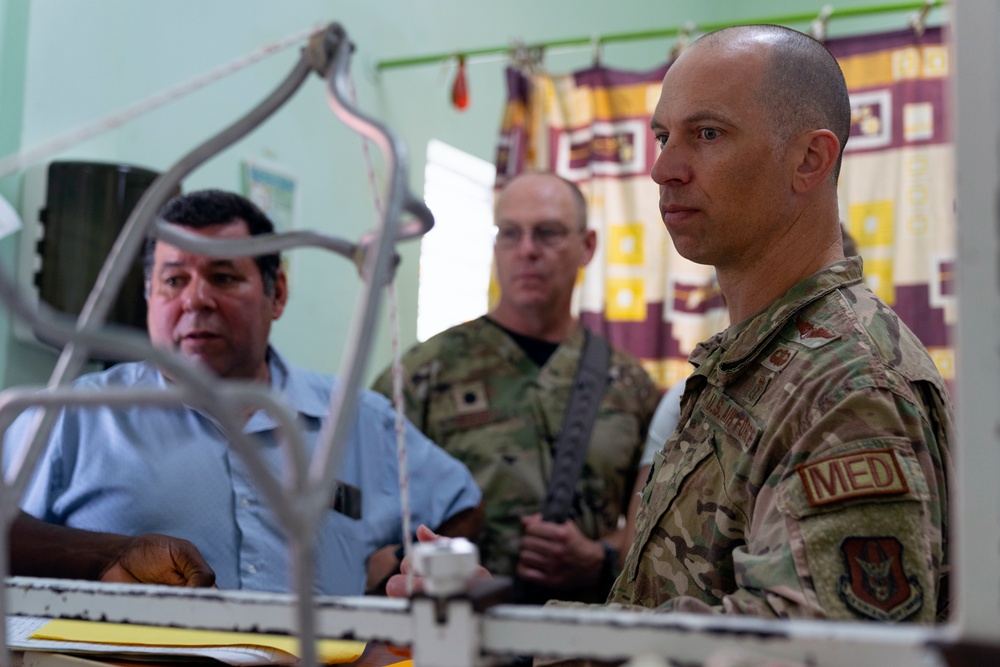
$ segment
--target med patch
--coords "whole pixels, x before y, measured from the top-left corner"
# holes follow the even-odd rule
[[[829,457],[795,466],[810,506],[817,507],[843,501],[876,496],[901,495],[909,492],[909,487],[894,449],[877,449],[857,451]]]

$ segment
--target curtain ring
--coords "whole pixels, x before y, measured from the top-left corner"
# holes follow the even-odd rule
[[[678,31],[676,39],[671,48],[669,55],[669,61],[671,62],[681,55],[690,43],[693,34],[697,28],[695,24],[689,21],[682,27]]]
[[[817,17],[811,22],[810,34],[816,41],[823,42],[827,36],[827,24],[829,19],[833,12],[833,6],[828,4],[823,7]]]
[[[910,15],[908,23],[918,37],[922,37],[926,28],[926,18],[931,9],[937,4],[935,0],[926,0],[919,11]]]

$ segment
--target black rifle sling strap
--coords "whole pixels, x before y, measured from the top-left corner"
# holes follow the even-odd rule
[[[610,347],[605,339],[584,329],[585,341],[560,432],[556,443],[551,476],[542,509],[542,520],[561,524],[568,519],[584,463],[592,429],[598,413],[598,409],[608,384],[610,357]]]
[[[605,339],[584,329],[585,339],[562,425],[556,441],[551,474],[545,500],[542,506],[542,517],[545,521],[563,523],[569,518],[576,492],[576,487],[581,474],[598,408],[608,385],[608,371],[610,363],[610,347]],[[558,595],[557,591],[514,577],[513,600],[521,604],[542,604],[547,600]]]

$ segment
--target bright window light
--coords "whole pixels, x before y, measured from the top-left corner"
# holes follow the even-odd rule
[[[493,187],[496,169],[492,164],[432,138],[428,145],[425,178],[425,202],[434,214],[435,226],[422,238],[419,273],[417,325],[417,339],[423,341],[447,328],[475,318],[486,313],[493,244]]]

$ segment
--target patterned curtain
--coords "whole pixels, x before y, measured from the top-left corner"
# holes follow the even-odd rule
[[[852,102],[852,131],[846,149],[840,184],[840,212],[863,257],[866,280],[874,291],[891,306],[927,347],[944,379],[950,384],[955,377],[951,331],[957,318],[952,269],[955,257],[954,174],[954,151],[948,126],[947,90],[950,70],[948,49],[942,28],[935,28],[918,35],[912,30],[830,41],[826,45],[839,60],[850,90]]]
[[[514,175],[529,169],[550,169],[579,184],[590,204],[589,225],[598,231],[598,253],[580,280],[574,305],[583,322],[638,358],[661,387],[667,387],[689,374],[688,355],[695,344],[728,326],[728,316],[711,267],[693,264],[676,254],[657,211],[658,191],[648,174],[658,151],[648,127],[668,64],[646,72],[629,72],[598,66],[574,73],[558,75],[508,68],[508,93],[497,153],[497,188]],[[826,41],[843,66],[852,97],[853,123],[841,176],[841,213],[864,258],[866,279],[926,344],[947,381],[954,377],[949,332],[955,316],[950,270],[954,255],[953,157],[945,126],[944,94],[949,61],[940,29],[929,29],[919,36],[911,31]]]

